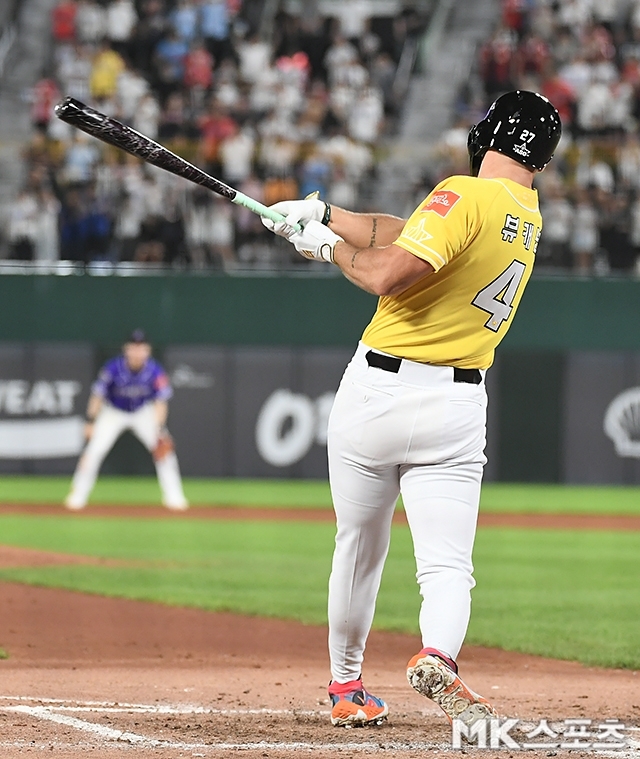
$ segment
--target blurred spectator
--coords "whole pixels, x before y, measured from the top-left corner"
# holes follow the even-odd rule
[[[236,210],[236,239],[239,259],[246,262],[257,261],[265,257],[260,249],[260,241],[263,236],[263,228],[260,217],[242,206],[238,206]],[[255,174],[251,174],[242,182],[237,185],[238,189],[246,195],[260,202],[264,202],[263,184]]]
[[[64,53],[59,58],[57,69],[57,77],[61,84],[61,90],[66,95],[86,102],[89,98],[90,93],[89,84],[93,66],[91,50],[89,46],[78,44],[64,49]]]
[[[455,174],[464,174],[468,172],[469,159],[467,147],[467,142],[470,126],[467,116],[461,115],[452,126],[444,131],[436,147],[436,155],[443,165],[438,167],[438,175],[443,177]]]
[[[138,16],[132,0],[114,0],[107,6],[106,13],[106,35],[110,42],[112,49],[128,60],[131,54],[131,38],[138,19]]]
[[[220,267],[232,263],[235,259],[233,252],[234,236],[231,205],[206,190],[198,188],[192,195],[192,200],[186,219],[186,234],[190,247],[192,264],[197,268],[204,268],[208,266]]]
[[[14,200],[8,206],[8,223],[7,236],[9,244],[9,259],[27,261],[33,260],[37,235],[38,212],[39,212],[37,200],[33,192],[23,188]]]
[[[358,59],[358,55],[356,47],[343,36],[337,35],[325,54],[324,63],[328,72],[329,80],[332,85],[338,82],[344,82],[346,77],[344,72],[353,64],[357,63]]]
[[[160,107],[155,97],[150,92],[141,98],[139,102],[135,113],[133,117],[133,125],[136,130],[154,139],[158,138],[159,122],[161,112]]]
[[[396,68],[392,59],[387,51],[382,51],[375,56],[372,62],[371,71],[371,84],[379,89],[382,94],[385,112],[388,114],[395,113],[398,105],[394,91],[394,85]]]
[[[200,7],[200,23],[199,30],[206,46],[215,61],[219,64],[228,57],[236,58],[229,37],[230,30],[229,21],[229,14],[226,2],[222,0],[202,0]]]
[[[120,187],[119,210],[116,219],[114,231],[115,254],[120,261],[133,261],[136,244],[141,232],[143,219],[145,215],[145,201],[143,193],[144,180],[142,168],[140,163],[134,156],[127,156],[125,165],[122,172],[122,179]]]
[[[261,166],[266,174],[275,175],[283,177],[289,176],[293,174],[293,170],[299,154],[299,143],[294,137],[296,136],[288,137],[281,131],[277,131],[270,135],[263,135],[259,160]]]
[[[629,190],[640,190],[640,138],[636,132],[630,132],[625,135],[624,140],[619,147],[617,162],[617,173],[622,187]]]
[[[192,0],[178,0],[177,6],[169,16],[169,20],[179,39],[180,39],[188,44],[192,43],[196,36],[198,29],[198,12]]]
[[[112,49],[109,41],[103,40],[99,46],[93,62],[89,84],[91,96],[95,101],[111,100],[115,97],[119,76],[125,68],[124,60],[116,51]]]
[[[460,117],[459,142],[455,128],[445,134],[431,155],[429,172],[435,179],[462,155],[463,127],[476,121],[478,112],[482,113],[497,95],[511,88],[533,89],[545,95],[558,108],[565,128],[552,173],[546,172],[536,181],[545,223],[538,252],[539,262],[566,269],[569,265],[581,275],[640,272],[640,83],[640,1],[608,0],[596,3],[591,0],[502,0],[502,18],[478,54],[479,82],[471,77],[459,94],[456,110]]]
[[[39,130],[45,132],[53,116],[53,109],[57,102],[61,99],[61,95],[55,80],[49,78],[45,78],[38,81],[34,87],[32,95],[31,121],[34,127]]]
[[[171,93],[180,89],[184,78],[184,69],[185,59],[189,50],[188,42],[179,36],[175,29],[171,29],[166,36],[159,41],[155,48],[155,60],[157,67],[157,84],[161,93],[161,99],[165,98]]]
[[[207,113],[198,118],[198,126],[201,136],[201,144],[202,158],[211,167],[219,167],[220,160],[219,151],[222,141],[236,135],[238,128],[238,124],[229,114],[227,110],[212,100]]]
[[[302,164],[300,174],[300,186],[299,193],[300,197],[304,197],[313,192],[318,191],[321,199],[327,197],[331,174],[331,164],[327,155],[317,149],[309,154]]]
[[[561,77],[557,73],[552,63],[549,62],[541,72],[540,83],[540,92],[555,106],[559,113],[564,127],[569,130],[572,125],[575,111],[576,99],[576,95],[572,87]]]
[[[372,151],[370,147],[353,139],[341,133],[336,133],[322,145],[322,156],[330,159],[334,166],[343,166],[347,176],[356,182],[360,182],[368,171],[373,167],[374,160]],[[316,177],[323,172],[323,159],[320,158],[315,171]]]
[[[371,193],[374,153],[382,136],[398,125],[399,93],[393,91],[397,64],[407,39],[412,42],[425,26],[419,11],[403,7],[397,19],[373,17],[369,0],[347,0],[335,11],[307,2],[299,12],[277,0],[275,33],[269,42],[260,35],[264,3],[258,0],[59,0],[52,11],[52,64],[31,93],[33,134],[23,152],[28,183],[10,205],[11,255],[52,261],[58,256],[83,263],[101,260],[145,262],[175,266],[291,265],[310,266],[264,230],[258,217],[189,186],[177,185],[171,175],[154,170],[50,116],[62,92],[112,114],[186,158],[268,204],[318,190],[323,196],[357,209]]]
[[[630,207],[630,241],[635,259],[634,264],[634,275],[640,276],[640,193],[632,193],[632,201]]]
[[[339,21],[339,32],[342,37],[357,46],[364,37],[368,29],[368,23],[369,19],[372,14],[372,5],[366,0],[341,0],[340,4],[336,4],[333,13]]]
[[[558,19],[559,23],[562,27],[574,30],[575,34],[580,35],[591,20],[591,3],[580,0],[565,0],[557,6]]]
[[[591,67],[587,62],[582,52],[576,51],[570,61],[560,69],[558,75],[561,81],[568,86],[575,95],[576,98],[580,98],[590,84],[592,76]]]
[[[157,44],[159,43],[168,27],[168,20],[164,14],[162,0],[144,0],[139,21],[136,28],[135,43],[130,50],[134,66],[153,77],[153,59]]]
[[[502,28],[497,30],[493,37],[480,49],[480,59],[481,75],[488,98],[492,100],[494,95],[510,90],[514,88],[514,60],[516,49],[516,39],[512,31],[506,28]]]
[[[56,262],[59,258],[58,222],[60,210],[60,203],[53,193],[44,186],[39,186],[35,192],[38,214],[34,242],[33,256],[35,261],[50,263]]]
[[[579,40],[573,35],[569,29],[561,27],[558,30],[555,26],[553,16],[549,6],[545,6],[545,10],[549,13],[549,24],[545,34],[541,34],[552,46],[552,58],[557,68],[561,68],[574,60],[576,56],[580,54],[581,46]]]
[[[62,169],[62,175],[66,184],[82,184],[91,182],[93,170],[100,157],[100,152],[94,140],[81,130],[76,130],[72,141],[65,152]]]
[[[355,182],[347,174],[343,165],[339,163],[334,166],[328,193],[326,200],[330,203],[345,208],[352,208],[356,204],[357,198],[357,190]]]
[[[520,36],[524,34],[527,22],[526,8],[526,4],[525,0],[503,0],[502,5],[502,23],[504,27],[515,32]]]
[[[592,16],[595,23],[604,27],[611,32],[618,15],[619,5],[619,0],[599,0],[592,4]]]
[[[591,200],[589,189],[584,188],[578,188],[576,194],[575,212],[573,218],[570,244],[574,270],[581,275],[588,275],[593,269],[593,264],[599,245],[598,214]]]
[[[284,200],[290,200],[295,199],[303,194],[298,191],[298,186],[294,178],[289,175],[280,176],[276,175],[271,175],[266,178],[263,186],[264,202],[268,206]]]
[[[166,193],[164,202],[161,235],[165,249],[164,258],[165,263],[173,265],[179,264],[184,265],[187,259],[186,229],[181,199],[181,194],[175,186],[170,191]]]
[[[136,114],[144,97],[149,93],[149,84],[140,73],[130,68],[126,67],[118,74],[116,90],[116,99],[120,118],[124,119],[127,123],[131,123],[136,117]],[[149,133],[143,132],[149,136]]]
[[[365,87],[360,89],[352,102],[348,118],[348,132],[354,140],[370,144],[374,144],[378,139],[382,131],[384,115],[383,99],[380,91],[373,87]]]
[[[246,82],[252,84],[258,81],[262,74],[270,69],[272,52],[271,45],[267,42],[261,40],[257,33],[245,41],[238,44],[239,70],[241,78]]]
[[[564,189],[561,184],[553,182],[549,184],[541,208],[544,221],[544,225],[537,254],[540,263],[566,268],[571,268],[571,260],[570,243],[574,210],[565,195]]]
[[[77,3],[73,0],[59,0],[52,12],[52,32],[54,40],[59,43],[73,43],[76,39],[76,25]]]
[[[106,10],[94,0],[78,0],[77,11],[75,17],[76,36],[77,40],[83,43],[94,43],[99,41],[105,36],[106,30]]]
[[[600,237],[601,245],[605,252],[610,270],[618,272],[630,272],[635,262],[635,253],[631,241],[631,210],[628,197],[625,193],[606,193],[599,190],[598,198]]]
[[[235,186],[247,181],[252,174],[256,149],[256,141],[255,130],[247,123],[238,133],[220,141],[219,155],[222,168],[222,173],[224,180]]]
[[[188,113],[184,95],[179,92],[173,92],[167,99],[163,110],[160,117],[160,125],[158,131],[158,135],[163,142],[173,142],[178,138],[186,133],[188,126]]]
[[[542,38],[534,34],[528,34],[520,42],[516,50],[513,63],[516,75],[519,78],[530,75],[540,75],[548,64],[550,59],[550,52],[547,44]]]
[[[191,47],[185,58],[184,67],[184,84],[189,90],[191,95],[193,108],[199,110],[203,105],[206,93],[212,85],[213,77],[212,72],[214,64],[214,60],[202,42],[194,42]]]
[[[110,238],[110,220],[104,209],[100,207],[91,188],[72,186],[67,191],[60,210],[59,222],[60,226],[61,255],[62,259],[89,263],[96,260],[105,260]]]

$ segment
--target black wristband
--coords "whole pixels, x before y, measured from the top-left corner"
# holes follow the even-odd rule
[[[331,208],[330,204],[324,201],[325,209],[323,217],[321,221],[322,225],[328,226],[331,220]]]

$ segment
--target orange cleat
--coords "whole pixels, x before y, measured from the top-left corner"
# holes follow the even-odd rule
[[[333,706],[331,714],[332,725],[346,727],[363,726],[371,724],[379,724],[386,719],[389,711],[387,704],[381,699],[369,694],[363,687],[362,680],[360,679],[341,684],[336,682],[330,683],[328,690]]]

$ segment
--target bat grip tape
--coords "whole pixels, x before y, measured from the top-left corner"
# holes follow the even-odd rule
[[[240,205],[263,217],[267,218],[276,223],[280,223],[285,221],[285,217],[281,214],[271,209],[259,202],[238,191],[232,201],[234,203]],[[301,231],[301,227],[298,223],[295,227],[296,231]]]

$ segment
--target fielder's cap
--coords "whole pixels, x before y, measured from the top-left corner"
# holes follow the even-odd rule
[[[138,328],[133,330],[128,339],[127,342],[140,344],[149,342],[144,329]]]

